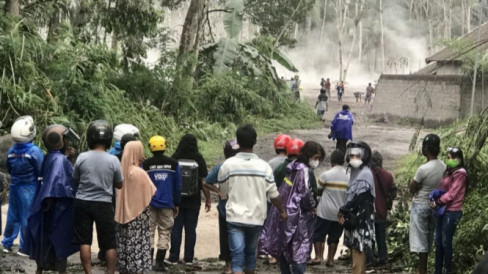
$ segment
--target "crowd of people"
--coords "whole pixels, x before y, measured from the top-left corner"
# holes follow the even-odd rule
[[[205,160],[199,151],[197,137],[185,133],[171,157],[165,155],[166,141],[163,136],[153,135],[147,143],[153,157],[144,159],[144,146],[138,128],[126,123],[114,128],[105,120],[91,122],[86,131],[86,140],[89,150],[81,153],[74,159],[70,143],[81,140],[76,133],[62,125],[50,125],[43,131],[42,140],[47,152],[43,153],[32,141],[37,131],[31,116],[17,118],[10,131],[15,143],[8,152],[7,167],[11,175],[8,216],[2,243],[4,252],[13,252],[13,241],[20,234],[19,255],[27,256],[36,261],[38,274],[48,270],[66,273],[67,257],[79,251],[84,273],[91,273],[91,250],[94,222],[96,226],[101,260],[105,261],[108,273],[142,273],[150,270],[165,271],[167,266],[179,263],[183,227],[185,231],[183,264],[193,265],[196,231],[203,193],[206,211],[210,210],[210,191],[219,196],[218,212],[220,259],[226,262],[223,273],[255,273],[258,254],[267,257],[271,263],[278,263],[281,273],[305,273],[308,264],[322,264],[327,245],[326,267],[332,267],[341,236],[352,257],[352,273],[365,273],[366,265],[384,265],[388,263],[386,221],[397,192],[392,173],[384,168],[382,154],[364,142],[352,140],[353,116],[345,104],[332,123],[330,137],[337,141],[336,149],[328,157],[331,167],[316,178],[314,172],[326,158],[326,152],[321,144],[280,134],[274,140],[275,157],[267,163],[253,152],[258,139],[256,130],[250,125],[239,126],[234,140],[227,140],[223,147],[224,161],[208,172]],[[452,273],[452,240],[461,215],[467,177],[461,149],[455,146],[447,150],[445,163],[439,159],[441,138],[431,133],[423,139],[422,152],[428,161],[418,169],[409,187],[413,196],[410,225],[410,249],[419,255],[418,273],[427,273],[427,261],[433,240],[435,244],[435,273]],[[113,138],[117,141],[111,149]],[[315,258],[310,258],[314,248]]]

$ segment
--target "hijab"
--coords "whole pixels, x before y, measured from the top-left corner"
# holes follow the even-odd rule
[[[122,172],[124,180],[122,188],[116,190],[116,197],[115,220],[117,223],[124,224],[131,222],[143,212],[148,206],[156,190],[156,188],[147,174],[143,169],[139,167],[140,161],[143,157],[143,144],[139,141],[131,141],[126,144],[122,158]]]

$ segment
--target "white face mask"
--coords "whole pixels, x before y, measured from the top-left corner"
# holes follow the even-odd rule
[[[351,166],[351,167],[355,168],[359,168],[363,163],[361,159],[351,159],[349,162],[349,163]]]
[[[319,160],[311,160],[309,161],[309,165],[312,169],[316,169],[319,165]]]

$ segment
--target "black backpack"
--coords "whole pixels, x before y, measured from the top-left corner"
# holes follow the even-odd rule
[[[199,175],[198,171],[199,165],[195,160],[187,159],[178,160],[181,170],[182,182],[182,186],[181,195],[185,197],[189,197],[196,196],[199,192]]]

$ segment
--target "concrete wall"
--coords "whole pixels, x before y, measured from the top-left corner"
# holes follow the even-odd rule
[[[465,113],[461,111],[461,107],[467,97],[463,90],[467,90],[467,84],[465,78],[461,76],[429,75],[382,75],[379,80],[372,110],[372,114],[376,116],[387,116],[395,118],[405,118],[415,122],[419,122],[424,118],[424,125],[429,126],[436,126],[449,123],[463,116]]]

